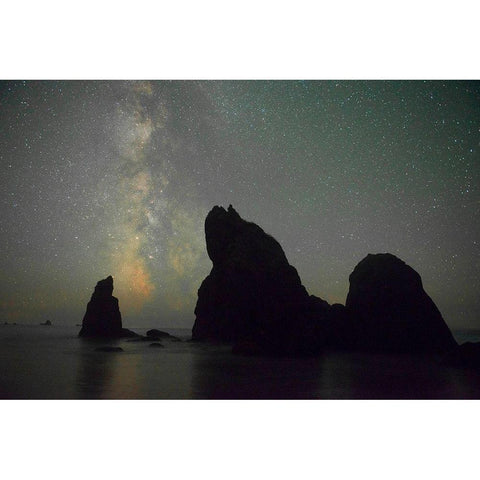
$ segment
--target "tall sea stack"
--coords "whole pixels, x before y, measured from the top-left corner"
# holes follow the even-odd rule
[[[80,337],[111,337],[109,338],[134,336],[135,334],[129,330],[122,328],[122,321],[117,298],[112,296],[113,288],[113,280],[112,275],[98,282],[87,306],[87,310],[83,319],[82,327],[79,333]]]
[[[279,243],[256,224],[243,220],[230,204],[228,210],[215,206],[207,215],[205,223],[206,246],[208,254],[213,263],[213,268],[200,286],[195,312],[196,318],[192,333],[193,340],[208,340],[229,342],[235,344],[237,351],[248,350],[277,354],[299,354],[315,352],[319,349],[320,341],[317,326],[322,310],[328,308],[328,304],[319,299],[312,299],[302,284],[295,268],[290,265]]]

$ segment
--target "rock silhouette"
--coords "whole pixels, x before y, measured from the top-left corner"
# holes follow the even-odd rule
[[[136,336],[135,332],[122,328],[122,321],[117,298],[112,296],[113,288],[113,278],[110,276],[98,282],[87,306],[87,310],[83,319],[82,327],[79,333],[80,337],[127,337]]]
[[[279,243],[256,224],[243,220],[230,204],[228,210],[215,206],[207,215],[205,223],[206,246],[208,254],[213,263],[213,269],[200,285],[195,312],[196,318],[192,333],[192,339],[229,342],[235,344],[234,351],[239,353],[304,354],[318,351],[322,343],[319,337],[318,319],[329,304],[315,297],[310,297],[302,284],[295,268],[290,265]]]
[[[146,332],[146,335],[135,334],[135,338],[126,341],[131,342],[150,342],[155,341],[166,340],[176,342],[180,342],[180,339],[166,332],[155,329],[151,329]]]
[[[44,322],[39,324],[42,325],[47,326],[51,326],[52,324],[53,323],[49,320],[47,320]]]
[[[355,346],[362,349],[395,352],[447,352],[457,345],[448,327],[445,323],[437,307],[424,290],[420,275],[412,268],[391,253],[369,254],[357,265],[349,277],[350,287],[346,302],[346,311],[350,319],[349,323],[355,338]]]
[[[156,329],[151,329],[146,332],[146,337],[157,340],[157,339],[173,337],[169,333]]]
[[[445,353],[456,347],[456,342],[433,301],[424,291],[420,275],[403,261],[388,253],[369,255],[358,264],[350,276],[350,288],[345,306],[338,304],[330,305],[325,301],[307,293],[294,267],[290,265],[279,243],[256,224],[243,220],[231,205],[227,210],[216,205],[206,217],[205,230],[207,252],[214,266],[200,286],[195,311],[196,318],[192,333],[193,340],[219,341],[232,343],[234,353],[292,355],[318,353],[324,348],[392,352]]]

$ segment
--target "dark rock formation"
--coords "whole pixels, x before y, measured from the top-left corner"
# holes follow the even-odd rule
[[[149,341],[150,342],[154,341],[165,340],[177,342],[181,341],[180,339],[174,336],[162,331],[155,329],[147,331],[145,336],[136,334],[135,338],[126,341],[131,342],[145,342]]]
[[[164,345],[160,344],[162,343],[155,342],[148,345],[151,347],[162,348],[164,348]]]
[[[51,324],[53,323],[49,320],[47,320],[43,323],[40,323],[40,325],[49,326],[53,325]]]
[[[95,349],[95,351],[108,352],[121,352],[124,350],[120,347],[108,346],[103,346]]]
[[[213,263],[213,268],[200,286],[195,312],[196,318],[192,333],[193,340],[219,341],[233,343],[233,352],[245,354],[271,354],[292,355],[317,353],[324,348],[359,349],[372,351],[397,352],[445,353],[455,348],[457,344],[434,303],[424,290],[418,273],[392,254],[369,255],[358,264],[350,276],[350,289],[345,306],[337,304],[331,306],[322,299],[309,295],[302,284],[295,268],[289,264],[279,243],[255,224],[243,220],[231,206],[227,209],[216,206],[207,215],[205,226],[207,252]]]
[[[127,329],[122,328],[122,321],[117,298],[112,296],[113,288],[113,278],[110,276],[105,279],[99,281],[96,286],[88,305],[83,321],[82,327],[79,333],[80,337],[110,337],[114,338],[135,336],[138,335]]]
[[[158,339],[162,338],[171,337],[171,335],[166,332],[155,329],[151,329],[146,332],[146,336],[151,338]]]
[[[480,369],[480,342],[467,342],[462,344],[455,348],[446,355],[443,359],[442,363],[447,365],[456,367],[476,369]]]
[[[350,276],[350,287],[346,302],[347,322],[356,341],[356,346],[362,349],[391,352],[447,352],[457,345],[435,304],[423,289],[420,275],[414,270],[392,254],[367,255],[356,267]]]
[[[302,284],[295,268],[290,265],[279,243],[255,224],[245,221],[230,205],[228,209],[216,206],[208,214],[205,223],[206,245],[208,254],[213,263],[213,268],[200,286],[195,312],[196,318],[192,333],[193,340],[221,341],[236,344],[234,350],[239,353],[303,354],[314,353],[320,349],[322,341],[319,337],[319,320],[328,308],[328,303],[315,297],[310,297]]]

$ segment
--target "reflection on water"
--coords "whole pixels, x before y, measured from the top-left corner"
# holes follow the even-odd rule
[[[150,342],[131,342],[127,340],[105,341],[96,341],[81,339],[83,344],[76,383],[77,391],[76,399],[149,399],[168,398],[172,399],[191,398],[189,381],[190,377],[190,356],[187,349],[180,344],[170,342],[163,348],[150,348]],[[109,352],[95,351],[98,346],[121,346],[123,352]]]
[[[330,352],[324,354],[317,358],[290,359],[274,358],[239,357],[231,355],[227,349],[214,353],[205,347],[205,352],[194,355],[192,376],[194,398],[225,399],[435,399],[480,398],[480,373],[444,367],[439,363],[438,358],[426,356],[394,355]]]
[[[322,358],[262,358],[231,355],[229,347],[220,347],[209,345],[196,345],[192,371],[192,390],[195,398],[214,399],[305,399],[318,398],[322,373]]]
[[[162,341],[164,348],[151,348],[148,342],[110,341],[95,341],[77,338],[78,328],[67,327],[17,326],[0,326],[0,398],[65,399],[70,398],[89,399],[339,399],[376,398],[380,399],[433,398],[480,398],[480,372],[444,367],[434,357],[327,352],[316,358],[263,358],[231,355],[229,347],[202,344],[186,341],[190,332],[186,331],[181,342]],[[121,346],[122,352],[100,352],[95,349],[104,345]]]
[[[105,342],[82,338],[79,339],[80,347],[79,361],[76,384],[77,390],[76,398],[81,399],[88,399],[109,398],[108,392],[111,392],[118,362],[118,352],[102,352],[94,350],[100,346],[104,346]],[[109,345],[112,346],[119,342],[110,342]]]
[[[442,366],[436,357],[417,355],[393,355],[377,354],[343,353],[334,352],[324,356],[321,394],[322,398],[345,399],[439,399],[462,398],[480,398],[480,375],[472,372],[473,377],[469,379],[470,389],[465,389],[465,381],[461,379],[465,371]]]

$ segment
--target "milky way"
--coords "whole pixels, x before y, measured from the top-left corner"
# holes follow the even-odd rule
[[[480,326],[479,273],[480,82],[263,81],[139,82],[128,81],[0,82],[0,159],[2,171],[1,208],[0,321],[37,323],[47,318],[63,324],[79,323],[96,281],[112,273],[126,326],[192,326],[197,288],[212,266],[206,253],[203,226],[204,218],[213,205],[234,206],[243,218],[257,223],[280,242],[291,264],[297,268],[307,291],[333,302],[345,303],[349,273],[367,253],[392,252],[420,272],[425,287],[451,327]]]

